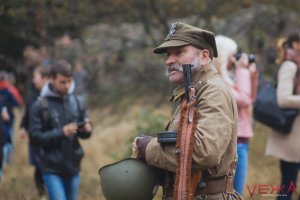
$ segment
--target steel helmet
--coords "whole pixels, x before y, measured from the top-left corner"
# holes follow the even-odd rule
[[[153,199],[158,187],[158,176],[156,170],[152,167],[139,160],[131,158],[128,158],[117,162],[100,168],[99,172],[101,183],[102,192],[107,200],[149,200]]]

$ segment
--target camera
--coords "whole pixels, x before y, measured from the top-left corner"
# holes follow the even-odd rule
[[[249,64],[252,63],[256,62],[256,58],[254,54],[248,54],[248,60]]]
[[[247,54],[248,56],[248,63],[250,64],[255,62],[256,60],[256,58],[254,54]],[[240,59],[243,52],[239,52],[234,55],[237,61]]]
[[[85,121],[80,121],[76,122],[76,123],[78,127],[79,128],[83,128],[85,123]]]

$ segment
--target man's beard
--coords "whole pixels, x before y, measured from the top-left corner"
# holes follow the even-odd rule
[[[198,72],[201,68],[202,67],[200,58],[199,57],[195,57],[192,63],[192,65],[193,65],[191,69],[192,73]]]
[[[191,69],[192,73],[194,73],[200,70],[202,65],[201,66],[201,61],[198,57],[194,57],[194,58],[191,64],[192,64],[192,68]],[[180,64],[175,63],[173,64],[167,69],[165,73],[167,77],[168,76],[169,76],[171,72],[172,71],[176,70],[177,71],[183,72],[183,66]]]

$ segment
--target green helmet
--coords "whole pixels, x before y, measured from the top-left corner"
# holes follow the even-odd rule
[[[102,192],[107,200],[149,200],[153,199],[158,187],[158,178],[156,170],[152,167],[139,160],[131,158],[127,158],[118,162],[105,166],[99,169],[99,172],[101,183]]]

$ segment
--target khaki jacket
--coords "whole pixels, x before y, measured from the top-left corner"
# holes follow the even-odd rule
[[[278,158],[284,161],[289,162],[300,162],[300,115],[299,113],[294,122],[291,133],[284,135],[279,133],[274,130],[272,132],[269,136],[267,143],[266,150],[266,155],[270,155]],[[290,61],[285,61],[281,66],[278,75],[277,98],[279,105],[283,108],[296,108],[300,109],[300,95],[293,95],[294,81],[296,75],[297,69],[296,64]]]
[[[230,165],[234,160],[236,155],[237,125],[237,109],[236,102],[229,88],[218,74],[214,66],[210,64],[211,65],[205,66],[192,77],[194,85],[196,89],[196,104],[198,119],[195,135],[195,143],[193,153],[193,167],[199,168],[202,170],[208,170],[209,173],[207,178],[217,177],[227,175],[229,171]],[[148,144],[146,148],[146,160],[148,164],[170,171],[175,172],[176,170],[176,166],[175,145],[167,145],[163,147],[158,143],[157,138],[153,138]],[[178,106],[166,129],[169,130],[177,130],[180,117],[180,106]],[[184,94],[184,87],[182,86],[175,90],[170,100],[179,103]]]

